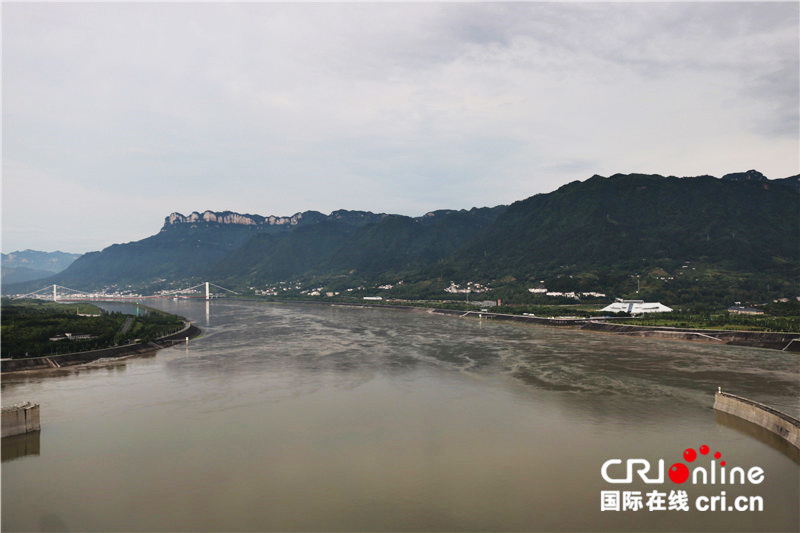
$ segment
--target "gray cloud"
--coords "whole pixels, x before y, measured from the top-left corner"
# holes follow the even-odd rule
[[[155,4],[5,4],[3,16],[3,243],[5,250],[25,247],[81,251],[152,234],[166,213],[210,208],[283,215],[303,210],[370,209],[416,215],[435,208],[504,204],[590,175],[637,171],[680,175],[717,174],[756,168],[773,178],[798,173],[798,4],[789,3],[560,4],[556,3],[414,4]],[[74,205],[90,205],[93,215],[105,221],[88,235]],[[23,232],[33,218],[49,229],[59,219],[58,231]]]
[[[767,136],[797,138],[800,127],[800,68],[797,61],[789,60],[784,61],[782,65],[776,70],[758,75],[752,79],[743,92],[750,98],[763,102],[764,114],[754,120],[754,128],[759,132]]]

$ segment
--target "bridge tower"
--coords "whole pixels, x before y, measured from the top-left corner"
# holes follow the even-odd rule
[[[210,284],[207,280],[207,282],[205,282],[205,297],[206,301],[209,301],[210,299]]]
[[[55,284],[53,284],[53,301],[56,302],[57,300],[57,285]]]

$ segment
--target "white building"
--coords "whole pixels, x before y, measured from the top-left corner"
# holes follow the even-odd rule
[[[624,312],[631,314],[638,314],[658,312],[671,312],[673,309],[666,306],[658,302],[647,303],[642,300],[627,300],[617,299],[615,302],[600,310],[602,311],[611,313]]]

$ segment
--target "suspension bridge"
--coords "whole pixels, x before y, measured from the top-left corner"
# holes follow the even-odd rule
[[[22,295],[18,295],[13,299],[32,298],[50,300],[57,302],[113,301],[135,301],[151,299],[163,299],[170,298],[174,299],[193,298],[204,299],[208,301],[219,296],[212,293],[212,287],[228,293],[237,294],[236,292],[213,283],[207,281],[194,286],[182,289],[160,292],[153,295],[126,294],[116,293],[109,294],[104,292],[89,292],[73,289],[55,284],[47,286],[41,289]]]

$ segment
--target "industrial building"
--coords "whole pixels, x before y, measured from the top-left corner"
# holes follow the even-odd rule
[[[660,312],[671,312],[673,309],[666,306],[658,302],[645,302],[642,300],[627,300],[617,299],[616,301],[601,310],[602,311],[612,313],[624,312],[633,315],[638,314]]]

